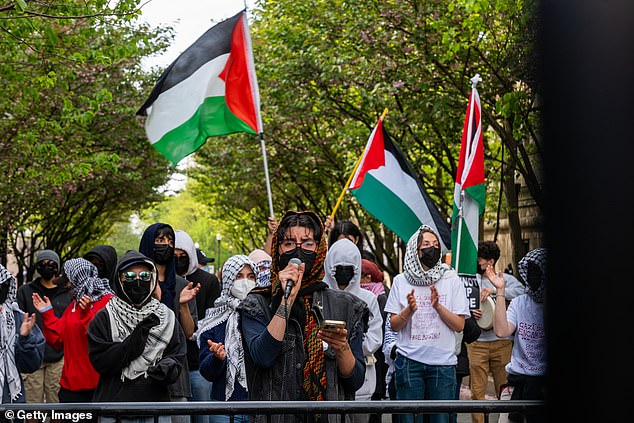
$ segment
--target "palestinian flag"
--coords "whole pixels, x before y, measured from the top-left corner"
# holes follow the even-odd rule
[[[481,118],[481,107],[479,95],[475,86],[479,80],[479,74],[472,79],[472,87],[471,96],[467,107],[458,166],[455,182],[452,222],[452,245],[455,246],[452,252],[452,265],[459,274],[475,274],[477,269],[477,252],[479,236],[479,219],[485,208],[484,160]]]
[[[137,114],[147,116],[145,127],[149,141],[162,155],[175,164],[202,146],[208,137],[224,135],[239,132],[257,134],[261,132],[261,124],[258,89],[245,10],[212,27],[180,55],[164,72],[153,89],[148,99]]]
[[[444,252],[449,248],[450,236],[449,226],[438,210],[436,205],[426,192],[422,183],[403,154],[384,129],[380,118],[367,143],[360,162],[349,186],[350,191],[364,208],[387,227],[394,232],[405,242],[420,228],[421,224],[426,224],[433,228],[440,236],[441,248]]]

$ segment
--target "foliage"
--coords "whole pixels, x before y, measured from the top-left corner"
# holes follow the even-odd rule
[[[531,156],[538,152],[536,95],[539,89],[535,78],[533,0],[504,1],[466,0],[420,2],[416,1],[262,1],[252,15],[251,31],[259,85],[270,175],[276,214],[288,209],[313,209],[324,217],[328,216],[381,111],[386,107],[390,109],[384,124],[420,175],[427,189],[448,219],[451,212],[453,186],[471,77],[478,72],[483,79],[479,89],[483,104],[483,123],[493,135],[487,141],[487,169],[499,169],[502,162],[522,173],[536,202],[541,205],[542,194]],[[262,158],[257,140],[245,135],[209,139],[196,156],[198,166],[190,174],[208,188],[204,193],[195,193],[214,208],[217,217],[236,222],[236,233],[256,230],[263,237],[267,211]],[[370,247],[379,257],[390,274],[398,273],[397,239],[357,205],[348,193],[336,219],[354,218],[369,235]],[[489,173],[489,185],[497,175]]]
[[[112,5],[107,1],[81,2],[70,1],[14,3],[0,9],[0,98],[4,99],[0,104],[0,152],[6,177],[0,183],[0,195],[5,199],[0,206],[2,229],[21,267],[30,267],[37,249],[51,248],[59,252],[62,258],[74,256],[108,230],[112,223],[127,217],[130,213],[160,199],[156,189],[166,181],[170,165],[151,148],[135,115],[154,79],[140,68],[141,58],[165,48],[170,37],[168,30],[157,30],[133,22],[139,13],[138,2],[127,0]]]

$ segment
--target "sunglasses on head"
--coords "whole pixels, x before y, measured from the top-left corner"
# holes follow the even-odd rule
[[[143,282],[150,282],[152,278],[152,272],[148,271],[135,272],[131,271],[125,271],[127,272],[123,272],[124,281],[127,283],[131,283],[135,282],[139,280]]]

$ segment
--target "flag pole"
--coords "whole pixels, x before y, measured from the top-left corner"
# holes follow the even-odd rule
[[[266,151],[264,139],[264,136],[262,132],[260,132],[259,135],[262,153],[266,185],[270,217],[275,218],[273,206],[272,197],[268,167]]]
[[[359,158],[356,162],[348,179],[342,190],[334,207],[331,213],[328,217],[330,221],[333,221],[336,212],[345,194],[354,175],[355,174],[363,156],[362,153]],[[385,108],[379,119],[381,122],[388,112],[388,108]]]

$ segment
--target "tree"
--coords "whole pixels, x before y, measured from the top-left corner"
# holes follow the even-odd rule
[[[22,279],[22,270],[27,268],[27,278],[31,278],[34,254],[41,248],[53,248],[63,258],[75,256],[91,242],[106,232],[112,223],[127,218],[131,211],[140,209],[161,198],[156,189],[167,181],[169,164],[151,148],[135,115],[151,83],[150,76],[139,67],[142,57],[164,49],[170,37],[169,31],[135,24],[133,20],[138,14],[137,1],[118,1],[114,7],[103,1],[79,3],[73,1],[57,2],[54,7],[42,3],[18,1],[0,9],[3,16],[0,40],[4,48],[0,51],[0,96],[6,100],[0,104],[0,153],[7,176],[0,184],[0,193],[6,200],[0,206],[0,215],[6,244],[16,256],[19,268],[18,277]]]

